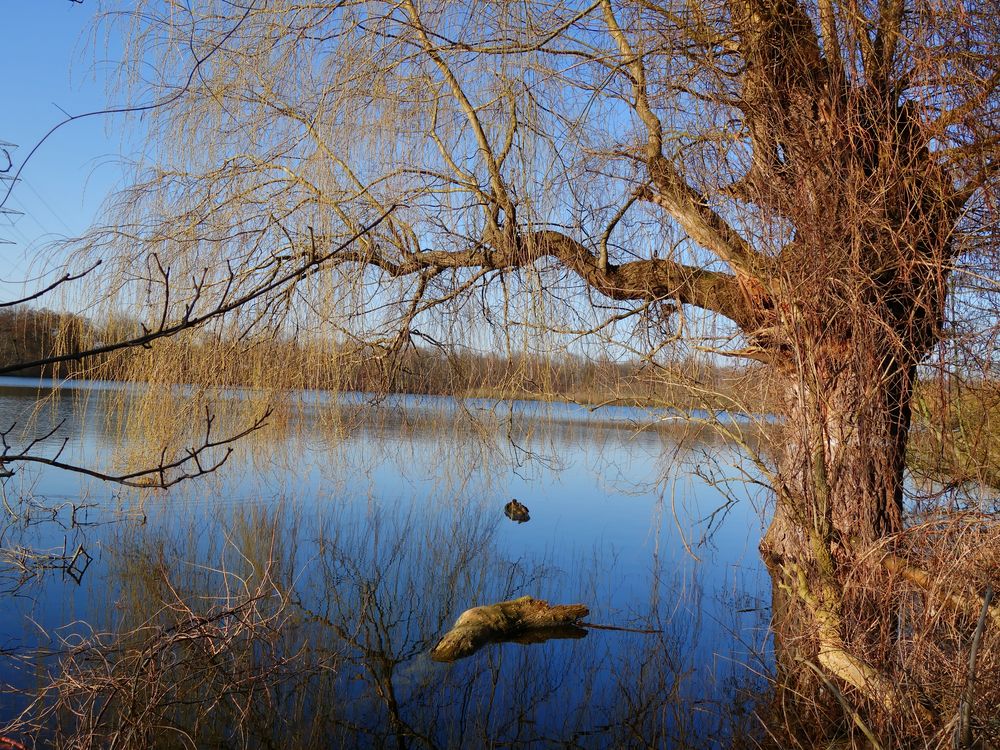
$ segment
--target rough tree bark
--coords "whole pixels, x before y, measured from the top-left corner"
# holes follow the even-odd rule
[[[817,740],[816,729],[834,725],[829,720],[840,708],[806,663],[822,666],[831,676],[898,715],[910,701],[907,694],[881,675],[876,665],[895,636],[895,622],[892,614],[872,606],[844,588],[845,578],[871,546],[903,529],[903,475],[914,371],[912,362],[901,366],[894,360],[886,364],[879,378],[864,378],[850,368],[808,384],[793,375],[787,387],[787,414],[777,461],[779,481],[774,515],[760,547],[772,578],[772,620],[779,678],[776,703],[796,702],[801,725],[788,727],[806,743]]]

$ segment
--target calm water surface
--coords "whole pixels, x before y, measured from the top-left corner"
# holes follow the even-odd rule
[[[164,491],[126,490],[47,468],[27,468],[6,480],[2,548],[35,552],[0,562],[3,614],[0,620],[0,725],[12,719],[48,675],[94,667],[80,657],[69,667],[67,652],[140,626],[162,635],[184,618],[250,602],[260,627],[240,643],[221,640],[213,653],[241,688],[205,681],[163,709],[163,746],[181,746],[185,734],[201,746],[430,747],[697,747],[721,745],[755,723],[748,713],[766,691],[769,580],[755,550],[761,533],[759,499],[738,483],[726,486],[734,504],[709,527],[707,519],[727,498],[704,478],[733,479],[736,450],[710,435],[679,440],[676,430],[651,427],[670,415],[624,408],[593,411],[574,406],[399,397],[382,401],[365,420],[346,419],[337,434],[319,425],[332,410],[353,414],[369,397],[354,393],[338,400],[315,392],[300,397],[303,428],[284,434],[273,432],[238,450],[218,473]],[[496,643],[453,665],[434,663],[426,654],[464,608],[524,595],[590,607],[589,622],[653,632],[590,629],[582,636],[534,644]],[[115,386],[85,383],[36,411],[36,382],[0,378],[0,428],[26,425],[33,412],[35,432],[66,422],[35,450],[71,460],[108,465],[123,448],[105,413]],[[157,656],[160,674],[181,685],[193,668],[175,654]],[[514,524],[501,511],[513,496],[530,508],[531,522]],[[92,560],[81,554],[70,570],[60,555],[82,548]]]

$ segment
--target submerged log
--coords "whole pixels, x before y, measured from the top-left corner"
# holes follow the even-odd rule
[[[577,625],[581,619],[589,614],[589,609],[583,604],[563,605],[550,605],[545,601],[529,596],[524,596],[517,599],[471,608],[461,614],[450,631],[443,637],[431,651],[431,658],[437,661],[450,662],[470,655],[488,643],[511,641],[522,643],[538,643],[554,638],[582,638],[588,632]]]

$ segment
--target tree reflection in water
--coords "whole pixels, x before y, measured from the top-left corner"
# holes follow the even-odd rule
[[[596,570],[554,571],[542,565],[508,561],[497,547],[496,521],[470,506],[418,525],[410,511],[356,510],[332,502],[306,535],[301,511],[239,508],[213,522],[128,529],[109,541],[109,595],[114,601],[100,632],[65,640],[51,684],[7,734],[40,736],[55,743],[89,746],[406,747],[540,746],[699,747],[746,731],[744,704],[759,686],[709,685],[692,657],[698,634],[695,621],[674,616],[683,581],[654,580],[648,607],[629,614],[629,624],[661,632],[654,634],[594,631],[585,639],[488,646],[473,657],[450,665],[432,662],[428,652],[461,610],[473,603],[552,593],[571,576],[596,577]]]
[[[95,491],[87,518],[105,520],[119,506],[128,520],[118,525],[88,527],[66,522],[49,535],[42,524],[21,528],[24,546],[83,542],[96,558],[80,588],[53,585],[53,576],[32,578],[30,614],[52,638],[42,652],[22,651],[0,665],[0,682],[15,686],[20,696],[0,698],[0,735],[44,746],[105,747],[469,747],[492,746],[639,747],[732,745],[753,737],[759,722],[750,711],[767,689],[764,648],[739,638],[764,638],[766,613],[757,599],[761,581],[731,581],[714,560],[699,566],[683,552],[665,496],[674,475],[697,484],[678,446],[695,449],[693,464],[728,450],[715,436],[686,439],[665,429],[519,416],[501,408],[455,407],[446,418],[405,405],[377,410],[332,409],[323,401],[290,433],[277,428],[264,441],[248,444],[212,481],[157,494],[101,498]],[[494,644],[453,665],[432,662],[428,652],[464,609],[528,594],[554,602],[588,604],[594,622],[658,631],[654,634],[590,631],[586,638]],[[83,450],[117,456],[121,444],[114,431],[89,433],[70,419],[66,428]],[[702,485],[678,491],[678,514],[698,519],[722,502]],[[514,494],[531,506],[533,523],[517,527],[502,516],[502,504]],[[38,497],[86,494],[41,475]],[[741,519],[739,532],[719,544],[746,544],[750,533]],[[751,539],[747,575],[758,569]],[[91,407],[98,416],[103,405],[96,395]],[[53,606],[63,596],[76,606]]]

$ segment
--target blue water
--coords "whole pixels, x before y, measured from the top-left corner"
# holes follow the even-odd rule
[[[201,612],[235,599],[269,565],[285,603],[279,631],[282,655],[297,654],[300,673],[277,680],[250,747],[276,741],[287,746],[546,746],[570,742],[583,747],[724,743],[752,696],[766,689],[769,580],[757,553],[763,500],[739,483],[714,486],[703,477],[724,478],[740,456],[734,447],[709,436],[687,436],[679,446],[676,431],[656,427],[676,415],[639,409],[474,400],[461,403],[437,397],[392,397],[371,406],[379,416],[336,436],[318,426],[323,411],[366,406],[372,396],[304,393],[300,428],[239,449],[218,473],[164,490],[126,490],[48,467],[25,467],[3,484],[9,507],[1,546],[61,552],[83,548],[93,559],[78,584],[79,567],[0,564],[5,615],[0,622],[0,648],[20,658],[0,661],[0,680],[10,688],[0,699],[0,726],[26,705],[39,670],[64,670],[65,659],[30,655],[39,646],[62,652],[95,630],[109,633],[161,620],[179,599]],[[431,662],[426,654],[461,611],[472,606],[528,594],[557,603],[586,603],[589,622],[658,632],[589,631],[584,638],[532,644],[495,644],[453,665]],[[35,415],[34,432],[66,422],[34,450],[93,465],[108,466],[120,444],[108,421],[104,399],[118,385],[77,383],[78,392],[50,402]],[[3,377],[0,381],[0,426],[25,425],[38,400],[37,382]],[[530,508],[531,522],[516,525],[502,515],[503,505],[514,496]],[[223,743],[234,742],[233,718],[221,719]],[[727,501],[732,505],[709,526],[707,519]],[[182,711],[169,717],[180,727],[191,718]]]

